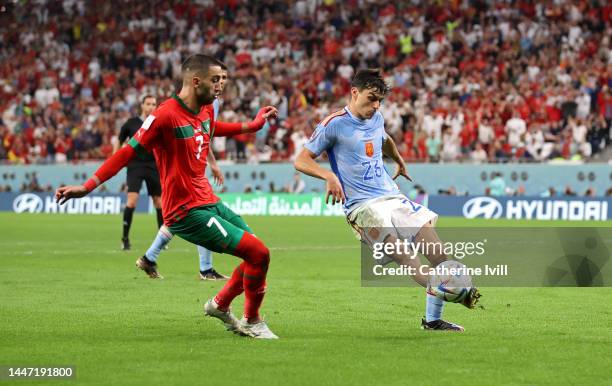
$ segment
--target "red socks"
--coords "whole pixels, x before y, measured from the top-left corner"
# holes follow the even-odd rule
[[[245,297],[244,316],[249,319],[259,318],[259,311],[265,294],[266,284],[266,276],[270,259],[268,248],[258,239],[249,233],[245,232],[236,249],[233,253],[244,260],[234,271],[230,279],[215,298],[221,310],[226,310],[233,299],[240,294],[244,289]]]
[[[239,266],[235,268],[229,280],[215,297],[215,302],[217,303],[220,310],[225,311],[229,308],[229,306],[233,299],[242,293],[244,289],[243,286],[243,277],[245,262],[242,262]]]

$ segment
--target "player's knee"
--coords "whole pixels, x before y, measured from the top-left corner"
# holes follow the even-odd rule
[[[128,195],[126,205],[128,207],[134,208],[136,205],[138,201],[139,196],[138,194],[134,194],[128,193]]]
[[[270,260],[270,251],[261,240],[248,233],[244,233],[243,237],[236,250],[236,255],[242,258],[250,264],[266,267],[266,270]]]
[[[258,242],[253,251],[252,258],[253,256],[252,263],[254,264],[263,266],[268,267],[270,260],[270,252],[268,248],[261,241],[257,240]]]
[[[248,292],[255,294],[265,294],[266,292],[267,287],[265,279],[261,279],[263,280],[247,280],[244,289],[247,293]]]

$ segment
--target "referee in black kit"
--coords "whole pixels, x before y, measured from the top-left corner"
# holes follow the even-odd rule
[[[161,227],[163,220],[161,208],[161,188],[160,179],[153,154],[139,154],[127,165],[127,184],[128,188],[127,201],[123,216],[123,225],[122,250],[130,250],[129,232],[131,225],[134,211],[138,201],[139,195],[143,180],[146,184],[148,193],[152,198],[155,209],[156,208],[158,227]],[[157,106],[156,96],[146,95],[142,98],[141,111],[141,116],[131,118],[121,127],[118,144],[116,151],[140,129],[144,120]]]

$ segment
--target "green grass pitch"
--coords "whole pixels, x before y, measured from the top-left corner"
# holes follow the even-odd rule
[[[612,288],[484,288],[482,300],[487,309],[468,310],[455,304],[446,305],[445,318],[466,326],[465,334],[420,331],[420,318],[424,312],[424,294],[420,288],[364,288],[360,286],[359,245],[342,218],[250,217],[246,220],[271,249],[272,257],[263,314],[280,341],[257,341],[236,336],[224,331],[219,321],[203,317],[202,304],[223,284],[197,281],[197,255],[195,247],[177,238],[158,260],[165,279],[154,281],[135,269],[134,262],[155,236],[154,216],[136,215],[132,227],[133,252],[120,252],[121,216],[21,215],[2,213],[0,217],[0,365],[76,365],[76,381],[48,381],[57,384],[223,384],[260,385],[327,384],[331,385],[416,384],[472,385],[511,384],[612,384],[612,372],[608,364],[612,348]],[[442,219],[439,225],[557,225],[561,223],[499,222],[470,222],[466,220]],[[227,255],[215,255],[215,268],[228,274],[239,260]],[[232,308],[240,315],[243,297],[239,297]],[[42,383],[21,381],[20,385]],[[596,225],[612,226],[611,222]]]

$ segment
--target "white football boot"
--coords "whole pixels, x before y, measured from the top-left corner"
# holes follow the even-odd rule
[[[240,322],[240,328],[241,332],[247,335],[256,339],[279,339],[279,337],[272,332],[267,325],[265,321],[260,321],[262,322],[250,324],[245,317]]]
[[[227,330],[235,333],[246,334],[241,330],[240,321],[233,315],[229,309],[226,311],[222,311],[218,309],[218,305],[213,297],[205,303],[204,308],[205,315],[207,316],[216,318],[222,321]]]

